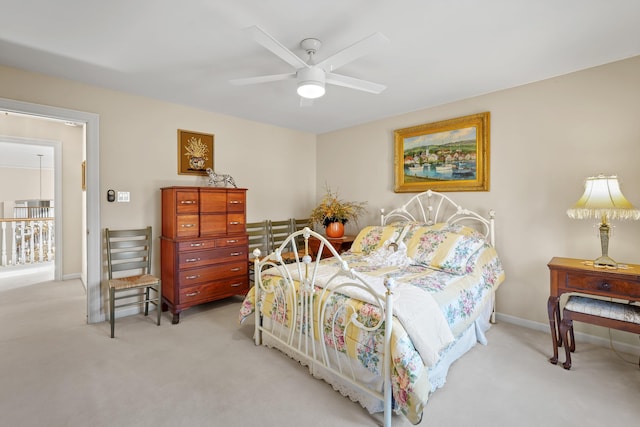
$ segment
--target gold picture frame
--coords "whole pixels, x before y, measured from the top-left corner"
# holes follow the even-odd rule
[[[489,158],[490,112],[484,112],[477,114],[431,123],[400,129],[394,131],[395,141],[395,192],[422,192],[430,189],[439,192],[472,191],[489,191]]]
[[[178,129],[178,174],[187,175],[207,175],[206,170],[208,168],[214,169],[214,134],[209,134]]]

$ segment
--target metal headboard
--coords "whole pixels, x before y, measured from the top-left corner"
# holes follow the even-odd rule
[[[440,223],[454,224],[459,223],[472,227],[482,234],[491,245],[495,246],[495,226],[494,222],[495,214],[495,210],[490,210],[488,217],[484,217],[476,212],[466,209],[452,201],[447,195],[430,190],[416,195],[400,207],[396,208],[385,214],[384,209],[381,209],[381,225],[386,225],[398,221],[406,221],[422,223],[429,225]]]

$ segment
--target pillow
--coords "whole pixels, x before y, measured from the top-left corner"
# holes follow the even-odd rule
[[[386,226],[367,226],[361,230],[355,239],[351,247],[351,252],[368,254],[382,247],[386,240],[396,241],[401,234],[404,227],[403,225],[388,225]]]
[[[402,237],[402,241],[407,245],[408,249],[408,253],[412,255],[416,252],[417,248],[417,244],[419,241],[419,237],[430,231],[435,231],[448,230],[449,225],[446,223],[438,223],[430,225],[423,223],[414,222],[406,225]]]
[[[453,274],[461,275],[470,272],[473,268],[473,264],[468,265],[478,251],[486,243],[483,237],[476,231],[468,227],[458,225],[437,224],[433,226],[425,227],[419,227],[406,233],[404,242],[407,246],[407,256],[411,257],[415,262],[421,264]]]
[[[460,224],[445,224],[446,226],[445,228],[449,231],[468,236],[472,236],[476,238],[480,239],[484,241],[485,240],[485,236],[477,230],[468,226]]]

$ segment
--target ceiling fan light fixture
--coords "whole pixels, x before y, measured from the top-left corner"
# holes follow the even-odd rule
[[[325,94],[325,87],[323,82],[315,81],[305,81],[298,84],[297,92],[301,97],[309,99],[315,99],[321,97]]]
[[[325,94],[325,74],[323,70],[315,67],[308,68],[299,69],[297,73],[298,83],[297,92],[301,97],[309,99],[315,99],[321,97]]]

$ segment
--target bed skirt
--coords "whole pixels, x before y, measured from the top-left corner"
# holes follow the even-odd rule
[[[325,381],[344,396],[359,404],[372,414],[384,411],[384,401],[372,396],[366,389],[378,390],[381,394],[383,380],[381,376],[377,375],[362,367],[357,373],[358,381],[364,384],[362,388],[356,387],[349,381],[325,369],[319,363],[310,368],[307,357],[299,357],[298,353],[285,345],[280,341],[273,338],[267,333],[263,333],[262,340],[263,345],[277,349],[308,368],[314,377]],[[429,379],[432,393],[438,389],[444,386],[449,369],[453,363],[466,353],[478,343],[487,344],[485,333],[491,326],[490,321],[494,306],[495,294],[492,294],[482,309],[480,316],[465,329],[447,348],[443,350],[437,363],[429,369]],[[269,322],[269,318],[264,318],[264,322]],[[339,357],[347,357],[344,355],[339,353]]]

